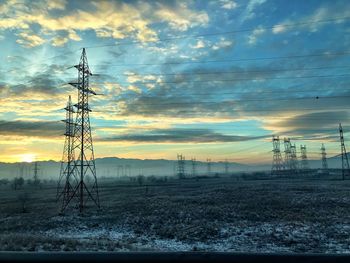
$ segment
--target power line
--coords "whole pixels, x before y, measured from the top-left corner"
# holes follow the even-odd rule
[[[236,74],[234,73],[241,74],[249,73],[270,72],[275,72],[294,71],[315,70],[331,69],[335,69],[344,68],[342,69],[350,68],[350,66],[346,65],[347,66],[336,66],[332,67],[328,66],[321,67],[307,68],[293,68],[289,69],[287,68],[281,69],[251,70],[245,70],[243,69],[239,71],[226,71],[204,72],[193,72],[171,73],[133,73],[135,72],[129,73],[124,73],[124,75],[132,77],[143,76],[149,76],[147,75],[156,76],[174,76],[191,75],[189,76],[198,75],[205,75],[226,74],[232,74],[230,73]]]
[[[346,20],[350,19],[350,17],[337,17],[339,18],[334,18],[319,20],[312,20],[304,22],[300,22],[291,24],[279,24],[271,26],[260,27],[243,29],[231,31],[220,32],[200,34],[184,36],[171,37],[167,38],[161,38],[157,40],[137,41],[132,41],[121,43],[115,43],[100,45],[91,46],[87,46],[84,48],[90,48],[88,49],[117,46],[130,45],[149,43],[154,43],[165,42],[183,39],[194,38],[198,38],[214,36],[248,32],[253,31],[257,29],[266,29],[264,30],[277,28],[282,26],[285,27],[291,27],[311,24],[320,23],[325,23],[334,22],[340,20]]]
[[[292,98],[284,98],[274,99],[270,98],[256,99],[245,99],[222,101],[201,101],[195,102],[197,101],[183,102],[174,102],[154,103],[149,103],[151,104],[146,103],[142,103],[142,105],[177,105],[192,104],[196,105],[201,104],[215,104],[230,103],[235,102],[256,101],[283,101],[288,100],[286,101],[293,100],[298,100],[317,99],[315,100],[322,99],[329,99],[342,98],[346,98],[350,97],[350,95],[344,95],[340,96],[328,96],[318,97],[320,96],[312,97]],[[153,98],[151,97],[142,97],[145,98]]]
[[[296,76],[290,77],[271,77],[251,78],[247,78],[227,79],[223,79],[195,80],[190,80],[170,81],[165,81],[155,82],[157,81],[147,82],[137,81],[129,83],[123,82],[117,82],[117,84],[122,84],[127,85],[139,82],[141,82],[141,84],[175,84],[188,83],[219,82],[225,82],[240,81],[267,80],[291,79],[295,79],[316,78],[323,78],[344,77],[349,77],[350,75],[350,74],[342,74],[338,75],[320,75],[302,76],[294,77]]]
[[[231,59],[212,60],[204,61],[190,61],[174,62],[152,63],[135,63],[113,64],[95,64],[92,66],[107,66],[111,67],[128,66],[135,66],[139,65],[141,66],[160,65],[164,65],[191,64],[212,63],[238,62],[249,61],[267,60],[282,59],[289,59],[298,58],[313,57],[334,56],[349,55],[350,51],[342,51],[344,52],[328,53],[315,54],[299,55],[280,56],[266,57],[251,58]]]

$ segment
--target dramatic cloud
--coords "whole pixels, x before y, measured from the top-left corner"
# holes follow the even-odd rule
[[[48,36],[58,33],[66,32],[66,36],[55,36],[52,41],[53,46],[62,46],[70,40],[79,41],[81,38],[77,35],[77,31],[94,30],[98,38],[109,38],[122,39],[131,37],[143,42],[158,40],[157,32],[151,27],[155,23],[166,23],[174,30],[185,31],[192,27],[203,26],[207,25],[209,18],[205,11],[197,11],[191,10],[187,3],[183,2],[170,6],[164,3],[155,3],[142,2],[126,3],[102,0],[97,2],[93,1],[86,1],[85,8],[74,9],[62,15],[52,14],[51,10],[63,10],[67,8],[67,1],[49,1],[47,2],[39,1],[35,4],[25,6],[21,5],[11,5],[9,1],[0,10],[0,14],[5,16],[0,20],[0,29],[14,29],[25,30],[35,25],[41,26],[41,34]],[[34,47],[43,44],[45,41],[44,37],[27,30],[19,33],[19,38],[17,42],[28,47]]]
[[[301,138],[308,138],[312,137],[313,139],[322,138],[333,137],[338,137],[338,127],[339,123],[343,122],[349,119],[349,113],[346,111],[326,111],[322,112],[298,115],[282,120],[274,121],[272,120],[270,124],[265,125],[264,128],[268,130],[271,130],[277,134],[286,134],[289,136],[298,136]],[[347,128],[349,123],[348,122],[343,126]]]
[[[270,136],[243,136],[223,134],[206,129],[182,129],[178,128],[176,129],[159,129],[142,133],[143,134],[126,134],[110,137],[100,139],[100,141],[113,141],[118,142],[118,141],[141,142],[164,143],[206,143],[225,142],[229,142],[246,141],[269,137]]]
[[[55,137],[59,136],[63,134],[64,125],[60,122],[56,121],[57,122],[51,121],[24,121],[20,120],[16,121],[10,121],[0,120],[0,135],[9,135],[13,136],[13,135],[29,137]]]

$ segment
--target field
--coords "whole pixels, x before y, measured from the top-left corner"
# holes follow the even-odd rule
[[[85,214],[81,215],[69,210],[64,216],[58,214],[59,205],[55,203],[56,185],[45,184],[41,189],[26,185],[21,190],[14,190],[8,186],[0,186],[0,250],[13,251],[174,251],[219,251],[242,252],[283,252],[350,253],[350,180],[318,179],[314,178],[304,179],[293,179],[247,180],[229,177],[225,178],[190,179],[148,183],[141,186],[134,182],[121,182],[113,180],[100,180],[100,200],[103,208],[99,211],[90,206]],[[25,207],[23,201],[24,193],[27,193]]]

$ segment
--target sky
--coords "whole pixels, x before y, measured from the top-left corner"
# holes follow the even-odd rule
[[[36,1],[10,0],[0,2],[0,162],[11,162],[41,160],[60,160],[63,152],[65,107],[69,94],[76,103],[78,91],[66,83],[77,79],[76,65],[85,46],[91,72],[90,87],[100,95],[90,98],[92,132],[96,157],[113,156],[123,158],[158,159],[176,159],[177,154],[183,154],[188,159],[221,161],[226,159],[242,163],[268,163],[272,161],[272,134],[280,137],[283,152],[283,138],[289,137],[300,153],[300,145],[307,145],[309,159],[319,159],[321,144],[325,144],[329,158],[340,152],[338,126],[341,121],[345,132],[345,140],[350,139],[349,107],[350,31],[350,2],[346,0],[307,0],[283,1],[279,0],[155,1],[136,1],[40,0]]]

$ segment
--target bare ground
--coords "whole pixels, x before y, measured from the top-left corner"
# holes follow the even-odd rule
[[[0,211],[0,250],[50,251],[193,251],[274,252],[350,253],[350,181],[309,179],[239,180],[230,178],[196,179],[152,183],[146,192],[146,186],[139,186],[135,183],[127,183],[100,181],[100,197],[102,208],[98,213],[94,207],[89,207],[84,215],[80,215],[73,211],[69,211],[63,216],[58,215],[58,206],[55,202],[55,189],[53,185],[45,185],[42,190],[26,186],[21,190],[14,191],[7,186],[1,186]],[[29,195],[26,212],[22,214],[22,208],[17,196],[26,191]]]

